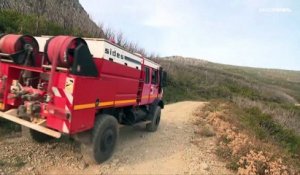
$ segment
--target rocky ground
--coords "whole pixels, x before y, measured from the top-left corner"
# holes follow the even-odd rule
[[[194,110],[204,105],[204,103],[198,102],[182,102],[174,104],[167,105],[162,113],[162,119],[160,127],[156,133],[149,133],[144,130],[144,126],[128,127],[120,127],[120,137],[117,148],[112,158],[101,165],[89,164],[85,162],[81,153],[79,144],[67,138],[57,140],[44,144],[39,144],[20,136],[20,134],[14,134],[1,139],[0,142],[0,175],[3,174],[233,174],[225,168],[225,163],[220,161],[214,153],[216,148],[216,137],[200,137],[195,135],[195,125],[193,124]]]

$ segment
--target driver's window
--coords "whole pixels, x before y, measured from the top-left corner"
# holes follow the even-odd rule
[[[152,74],[151,78],[152,76],[151,83],[152,84],[157,84],[158,82],[158,70],[152,69]]]

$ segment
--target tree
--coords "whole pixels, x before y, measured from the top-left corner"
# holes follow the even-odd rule
[[[98,23],[97,27],[98,25],[98,31],[96,37],[105,38],[104,28],[104,24],[99,22]]]
[[[36,24],[35,33],[36,35],[39,34],[40,25],[41,21],[41,17],[43,16],[46,11],[46,1],[44,0],[37,0],[36,3],[33,3],[33,11],[36,15],[37,17]]]
[[[104,33],[105,39],[111,40],[115,41],[115,35],[111,28],[107,27],[106,29],[105,27]]]

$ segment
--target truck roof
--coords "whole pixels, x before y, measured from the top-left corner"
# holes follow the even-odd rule
[[[149,67],[156,68],[154,69],[159,69],[160,65],[149,59],[144,57],[141,55],[137,53],[133,53],[114,43],[102,38],[83,38],[87,43],[90,51],[94,58],[102,58],[113,61],[120,64],[123,64],[130,67],[134,68],[141,69],[141,65],[144,58],[144,64]],[[34,38],[38,41],[40,48],[40,52],[43,52],[45,46],[48,39],[52,37],[53,36],[40,36]]]

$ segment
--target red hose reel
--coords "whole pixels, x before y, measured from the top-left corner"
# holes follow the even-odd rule
[[[39,46],[35,38],[31,36],[27,35],[26,35],[6,34],[8,35],[2,35],[0,38],[0,53],[2,53],[0,56],[1,59],[11,59],[17,64],[24,64],[26,60],[28,60],[32,61],[31,64],[33,64],[37,55],[39,51]]]
[[[51,64],[55,64],[55,60],[57,62],[56,66],[69,68],[72,66],[74,59],[74,50],[81,44],[87,45],[87,43],[83,39],[75,37],[69,36],[56,36],[48,40],[47,44],[45,46],[45,53],[46,57]]]

